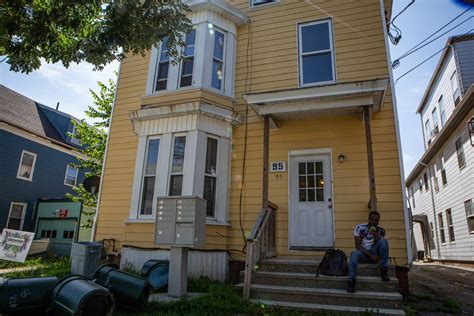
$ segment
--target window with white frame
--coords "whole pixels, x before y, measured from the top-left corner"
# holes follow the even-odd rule
[[[444,226],[442,213],[438,213],[438,219],[439,225],[440,237],[443,244],[446,243],[445,232]]]
[[[434,233],[434,231],[433,222],[429,222],[431,234],[432,239],[433,239],[435,238]]]
[[[429,118],[427,121],[426,119],[425,126],[425,131],[427,143],[427,145],[430,145],[431,143],[431,130]]]
[[[185,47],[182,54],[181,70],[180,81],[180,87],[185,87],[193,85],[193,79],[194,61],[195,49],[196,33],[196,29],[192,29],[191,32],[185,35]]]
[[[410,188],[410,194],[412,201],[412,207],[413,209],[416,208],[415,199],[413,187],[412,185]]]
[[[445,127],[444,126],[446,122],[446,115],[445,108],[444,104],[443,95],[441,95],[438,101],[438,107],[440,112],[441,120],[441,127]]]
[[[203,197],[207,202],[207,208],[206,215],[209,217],[215,217],[216,196],[217,176],[218,178],[217,169],[218,145],[218,140],[212,137],[208,137],[207,140],[206,155],[204,175],[204,182]]]
[[[173,144],[173,151],[171,168],[169,186],[169,196],[180,196],[182,193],[183,182],[184,166],[185,151],[186,141],[186,136],[175,136]]]
[[[469,233],[474,234],[474,208],[473,201],[472,199],[468,199],[470,200],[464,201],[464,205],[466,213],[467,223]]]
[[[23,150],[22,153],[20,161],[19,170],[18,168],[17,178],[21,179],[26,180],[32,181],[35,164],[37,155],[34,153]]]
[[[425,191],[428,191],[429,190],[429,186],[428,177],[427,173],[425,172],[423,176],[424,183],[425,187]],[[428,167],[429,169],[429,166]]]
[[[433,176],[434,184],[434,188],[435,192],[439,192],[439,188],[438,173],[439,167],[436,161],[434,164],[434,178]]]
[[[418,181],[419,189],[420,193],[424,192],[423,191],[423,179],[420,177]]]
[[[255,7],[263,5],[268,4],[279,2],[279,0],[250,0],[250,5],[251,7]]]
[[[442,182],[443,186],[444,186],[448,184],[446,172],[445,167],[444,154],[440,159],[440,163],[441,169],[440,167],[441,173]]]
[[[454,226],[453,223],[451,209],[447,209],[446,212],[446,218],[448,231],[449,241],[451,242],[455,242]]]
[[[335,69],[332,27],[332,21],[328,19],[324,20],[302,24],[298,25],[299,35],[299,66],[300,86],[328,83],[335,82]]]
[[[148,140],[145,156],[146,157],[143,172],[142,186],[141,187],[140,211],[139,215],[143,216],[152,215],[153,207],[153,203],[155,188],[155,184],[157,176],[157,165],[160,142],[160,138],[152,138]]]
[[[224,67],[225,38],[225,34],[220,30],[214,29],[214,37],[213,56],[212,75],[211,82],[211,86],[216,89],[221,90],[223,89]]]
[[[168,53],[168,42],[169,40],[167,35],[162,40],[159,50],[158,59],[158,65],[156,73],[155,85],[154,90],[157,91],[162,91],[167,89],[167,85],[168,77],[170,62],[170,57]]]
[[[455,106],[459,103],[460,99],[460,94],[458,85],[458,81],[456,72],[455,70],[450,79],[451,87],[453,95],[453,98]]]
[[[18,230],[22,230],[26,211],[27,207],[27,203],[12,202],[10,207],[9,216],[7,222],[6,228],[9,229]]]
[[[78,145],[81,145],[81,141],[80,139],[75,137],[77,134],[77,130],[75,126],[76,125],[73,125],[70,139],[71,143]]]
[[[438,124],[439,120],[437,108],[435,106],[432,112],[433,126],[433,136],[438,134],[439,132],[439,128]]]
[[[461,137],[459,137],[455,142],[456,151],[457,155],[458,165],[459,169],[462,169],[466,164],[463,146]]]
[[[65,177],[64,184],[70,186],[75,186],[77,182],[78,173],[78,169],[75,167],[71,165],[67,165],[67,167]]]

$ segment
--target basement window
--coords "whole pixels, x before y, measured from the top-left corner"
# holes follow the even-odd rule
[[[333,41],[332,26],[332,21],[329,19],[302,24],[298,25],[299,73],[300,86],[306,86],[310,85],[331,83],[335,82],[335,67]]]

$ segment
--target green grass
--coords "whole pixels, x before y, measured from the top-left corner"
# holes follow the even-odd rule
[[[28,267],[28,270],[5,273],[1,275],[4,278],[11,278],[34,277],[55,276],[59,278],[63,277],[70,274],[70,258],[62,258],[48,259],[36,258],[25,261],[26,262],[22,264],[17,264],[7,265],[7,268],[19,268]]]
[[[428,295],[423,295],[415,294],[411,293],[407,298],[406,303],[403,305],[403,309],[407,315],[407,316],[411,316],[415,315],[419,312],[434,312],[439,313],[458,314],[462,314],[462,308],[458,302],[450,298],[437,299],[432,297]]]

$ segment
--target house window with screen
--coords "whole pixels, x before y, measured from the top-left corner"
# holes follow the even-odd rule
[[[168,74],[169,71],[170,57],[168,53],[168,38],[169,37],[165,36],[162,41],[160,46],[158,58],[158,65],[157,70],[155,87],[155,91],[160,91],[168,89],[167,88]]]
[[[169,196],[180,196],[182,192],[183,181],[184,167],[185,148],[186,142],[186,136],[175,136],[174,139],[173,152],[171,169],[169,191]]]
[[[194,61],[195,47],[196,33],[196,29],[193,29],[190,33],[186,34],[185,39],[185,47],[183,53],[183,59],[181,63],[180,87],[192,86],[193,76]]]
[[[333,46],[332,24],[330,20],[323,20],[299,25],[299,66],[300,86],[330,83],[335,81],[334,51]]]
[[[439,128],[438,124],[439,120],[437,108],[435,106],[432,112],[433,126],[433,134],[436,135],[439,133]]]
[[[474,234],[474,208],[473,201],[474,200],[470,199],[466,201],[464,201],[464,205],[466,213],[468,229],[469,233]]]
[[[457,155],[458,165],[459,169],[462,169],[466,164],[464,151],[461,137],[459,137],[455,142],[456,151]]]
[[[447,179],[446,171],[445,169],[445,165],[444,156],[442,156],[440,160],[441,164],[441,175],[443,186],[447,185],[448,184]]]
[[[448,231],[449,239],[450,242],[454,242],[455,241],[454,228],[452,217],[451,209],[447,209],[446,212],[446,218]]]
[[[151,215],[153,208],[153,202],[155,189],[155,185],[157,174],[157,165],[158,155],[160,143],[160,139],[149,139],[146,150],[145,158],[145,165],[143,171],[143,177],[141,191],[140,215]]]
[[[424,173],[423,178],[425,186],[425,191],[428,191],[429,190],[429,186],[427,173]]]
[[[440,233],[441,241],[443,244],[446,243],[445,232],[444,226],[442,213],[439,213],[438,216],[439,227]]]
[[[207,208],[206,215],[209,217],[215,217],[216,192],[217,180],[217,166],[218,144],[218,140],[214,138],[208,137],[207,140],[206,157],[204,177],[204,184],[203,197],[207,202]]]
[[[18,171],[17,176],[19,179],[32,181],[36,158],[36,154],[23,150]]]
[[[441,127],[445,127],[444,126],[446,122],[446,115],[444,103],[443,97],[442,94],[438,101],[438,105],[441,117]]]
[[[8,218],[6,227],[7,229],[20,230],[22,229],[27,205],[26,203],[20,203],[12,202],[10,208],[9,216]]]
[[[71,165],[67,165],[66,173],[65,177],[64,184],[70,186],[75,186],[77,181],[78,171],[78,169]]]
[[[450,79],[451,87],[453,95],[454,102],[455,106],[460,102],[460,94],[458,85],[458,81],[456,71],[455,71],[451,77]]]
[[[215,30],[214,33],[213,59],[212,73],[211,86],[216,89],[222,90],[223,86],[224,68],[225,37],[224,33],[218,30]]]
[[[256,7],[258,6],[267,4],[274,3],[278,2],[278,0],[250,0],[251,7]]]

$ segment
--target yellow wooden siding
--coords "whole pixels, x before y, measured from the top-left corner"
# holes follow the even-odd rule
[[[333,22],[337,83],[388,77],[387,59],[378,1],[370,0],[344,2],[308,0],[283,0],[279,3],[249,10],[247,0],[226,0],[250,16],[250,24],[238,28],[235,71],[235,109],[244,115],[246,106],[242,96],[246,93],[298,88],[297,24],[331,17]],[[188,102],[197,98],[222,106],[231,107],[233,102],[225,97],[191,90],[144,98],[150,56],[129,56],[122,64],[107,154],[96,239],[116,238],[120,245],[126,244],[154,248],[153,239],[154,224],[124,224],[129,215],[138,137],[133,133],[128,112],[143,105],[155,106]],[[348,252],[353,248],[352,230],[355,224],[366,221],[368,196],[367,160],[364,128],[359,115],[281,121],[280,129],[270,132],[270,161],[288,160],[288,151],[294,149],[319,148],[331,148],[333,155],[333,187],[336,230],[336,246]],[[406,251],[399,163],[393,111],[388,93],[382,112],[373,115],[372,127],[377,191],[382,216],[381,223],[386,229],[391,248],[391,256],[396,258],[398,264],[406,263]],[[239,201],[244,147],[244,124],[233,129],[229,220],[233,227],[206,226],[206,249],[242,249],[243,241],[240,225]],[[251,108],[249,112],[245,178],[242,211],[244,234],[249,232],[259,213],[261,202],[263,125]],[[270,175],[270,199],[279,205],[277,216],[277,250],[279,255],[310,255],[314,254],[288,250],[288,175],[284,172],[282,179],[276,179],[274,174]],[[339,154],[346,155],[346,161],[342,164],[336,159]]]

